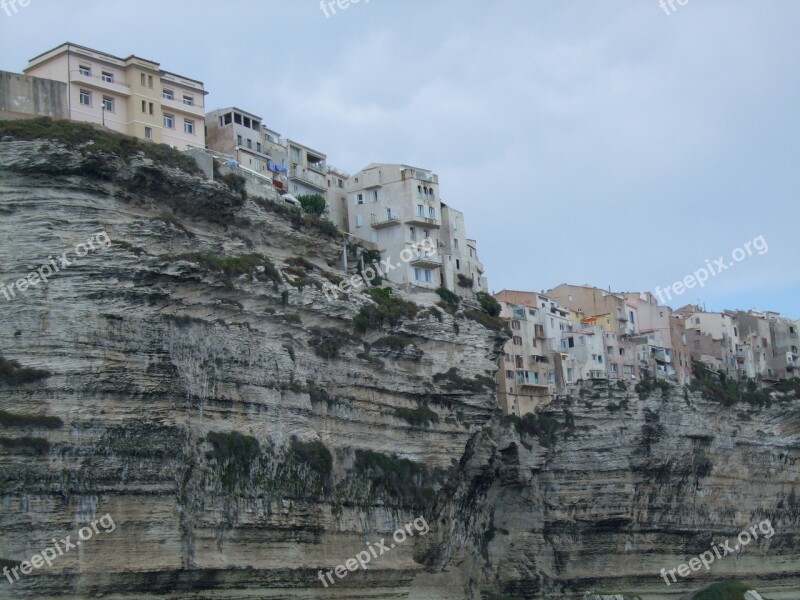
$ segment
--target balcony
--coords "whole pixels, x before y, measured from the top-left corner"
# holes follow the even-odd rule
[[[516,371],[516,384],[522,387],[544,388],[548,388],[549,386],[548,382],[543,378],[539,376],[539,373],[532,371]]]
[[[540,339],[544,340],[548,338],[547,337],[544,327],[541,325],[535,325],[535,338]]]
[[[371,226],[375,229],[381,229],[401,224],[400,219],[396,216],[392,216],[379,220],[376,215],[373,214],[371,218]]]
[[[410,225],[418,225],[427,228],[440,228],[441,226],[438,220],[434,218],[431,218],[420,215],[414,215],[405,221]]]
[[[200,119],[204,119],[205,115],[204,106],[196,104],[189,104],[181,100],[175,99],[169,99],[162,96],[160,100],[163,109],[167,109],[173,111],[191,115]]]
[[[438,254],[428,255],[421,253],[409,262],[413,266],[431,269],[440,268],[442,264],[440,256]]]
[[[70,82],[105,91],[110,92],[127,97],[131,95],[130,87],[125,83],[114,81],[106,81],[103,77],[94,75],[86,75],[77,70],[70,72]]]
[[[327,189],[327,183],[325,177],[315,172],[303,171],[298,168],[293,168],[290,172],[290,179],[298,180],[310,186],[315,188],[324,193]]]

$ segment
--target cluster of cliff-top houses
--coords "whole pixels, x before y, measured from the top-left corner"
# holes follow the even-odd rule
[[[297,205],[297,196],[320,195],[325,199],[325,214],[338,228],[399,265],[385,275],[393,284],[433,289],[443,286],[465,299],[488,288],[474,240],[467,238],[463,213],[443,201],[437,175],[430,170],[402,164],[373,163],[352,176],[329,164],[326,153],[276,132],[257,113],[235,107],[206,111],[205,98],[207,94],[202,81],[163,70],[157,62],[132,55],[124,58],[68,42],[31,59],[22,74],[0,72],[0,115],[9,118],[36,115],[94,123],[113,131],[191,151],[208,153],[225,167],[245,177],[248,192]],[[425,245],[439,248],[437,253],[418,253],[409,261],[398,261],[404,249],[416,250],[424,239],[434,240]]]
[[[474,240],[467,237],[463,213],[443,202],[437,175],[430,170],[402,164],[372,163],[352,176],[329,164],[326,153],[277,133],[256,113],[234,107],[206,111],[203,82],[163,70],[159,63],[132,55],[122,58],[67,42],[32,59],[22,73],[0,72],[0,118],[54,117],[93,123],[118,132],[191,152],[202,165],[215,161],[245,178],[247,190],[279,202],[297,203],[297,196],[318,195],[325,199],[325,216],[344,232],[398,265],[386,278],[407,288],[446,289],[468,300],[489,288]],[[635,382],[644,377],[663,377],[685,385],[692,375],[692,361],[697,361],[735,380],[753,379],[764,384],[800,376],[799,323],[770,312],[741,311],[707,312],[691,304],[675,311],[658,303],[650,293],[614,293],[593,287],[564,284],[543,293],[505,290],[494,295],[512,332],[498,369],[498,401],[506,413],[521,415],[556,396],[595,381]],[[404,251],[416,250],[424,239],[439,250],[433,253],[415,253],[412,261],[397,261]]]

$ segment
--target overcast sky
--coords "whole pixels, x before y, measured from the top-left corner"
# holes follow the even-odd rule
[[[443,200],[464,212],[469,236],[477,239],[491,289],[545,289],[565,282],[625,290],[662,289],[721,256],[730,264],[733,251],[762,234],[769,251],[752,255],[670,303],[674,307],[700,300],[711,310],[758,307],[800,317],[800,113],[800,3],[796,0],[692,0],[667,15],[656,0],[519,0],[363,0],[326,17],[318,0],[204,1],[33,0],[10,17],[0,9],[0,69],[19,72],[32,57],[67,40],[122,56],[133,54],[159,61],[164,69],[204,81],[208,109],[236,105],[263,116],[267,126],[328,154],[329,163],[352,173],[372,162],[402,162],[438,172]]]

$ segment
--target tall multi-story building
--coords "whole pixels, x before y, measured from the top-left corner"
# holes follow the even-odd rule
[[[469,257],[469,245],[465,236],[462,213],[442,204],[438,176],[431,171],[401,164],[373,163],[352,176],[347,180],[347,205],[349,233],[357,237],[375,243],[384,257],[400,266],[387,274],[388,280],[401,285],[406,284],[432,289],[442,286],[462,295],[485,289],[485,279],[477,275],[480,262],[476,256]],[[411,260],[403,262],[401,253],[407,249],[411,251],[425,239],[432,239],[438,251],[431,253],[416,253]],[[472,287],[458,286],[458,273],[467,278],[473,277]]]
[[[504,356],[499,360],[497,401],[505,413],[520,416],[533,411],[540,404],[549,402],[553,396],[564,389],[564,376],[560,346],[561,336],[569,326],[568,313],[544,296],[531,292],[504,290],[494,295],[501,306],[501,317],[509,321],[512,338],[506,342]]]
[[[71,120],[98,124],[114,131],[181,149],[205,147],[204,108],[206,91],[201,81],[163,70],[157,62],[132,55],[123,58],[71,43],[65,43],[31,59],[24,72],[28,75],[67,83],[68,114]]]
[[[685,319],[685,331],[690,347],[690,352],[692,359],[703,363],[714,371],[722,372],[728,377],[736,380],[743,379],[736,354],[740,344],[738,334],[738,328],[733,316],[723,313],[707,312],[696,305],[687,305],[675,311],[679,315]]]
[[[447,289],[455,291],[458,295],[469,298],[479,291],[487,292],[486,279],[483,273],[483,267],[477,257],[477,241],[467,239],[463,212],[455,209],[441,201],[442,228],[441,233],[441,251],[443,263],[443,284]]]
[[[770,330],[770,334],[773,352],[773,358],[767,362],[767,375],[772,379],[795,378],[800,377],[800,322],[783,317],[776,313],[767,313]]]
[[[338,228],[347,233],[349,226],[348,219],[347,194],[347,188],[346,183],[350,175],[336,168],[329,165],[327,168],[327,182],[328,188],[326,194],[326,210],[329,220],[333,222]]]

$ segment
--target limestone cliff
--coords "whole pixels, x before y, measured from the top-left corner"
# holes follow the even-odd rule
[[[548,406],[535,418],[516,422],[498,417],[491,380],[504,335],[460,311],[437,309],[438,295],[401,292],[344,295],[330,302],[319,288],[345,275],[338,271],[346,244],[340,236],[273,203],[244,198],[223,186],[134,153],[122,156],[56,141],[0,139],[0,283],[10,285],[66,253],[71,264],[7,300],[0,294],[0,560],[12,567],[107,514],[114,520],[114,531],[100,532],[12,585],[0,578],[3,598],[415,599],[583,598],[584,592],[637,594],[646,599],[677,598],[711,580],[684,580],[667,588],[659,574],[766,517],[776,534],[714,564],[710,577],[747,579],[770,600],[798,599],[798,447],[800,440],[800,399],[784,398],[768,407],[721,407],[695,394],[601,390]],[[430,526],[326,588],[317,573],[334,568],[421,516]],[[79,258],[73,251],[92,237],[98,246]]]

